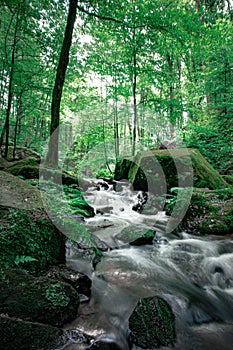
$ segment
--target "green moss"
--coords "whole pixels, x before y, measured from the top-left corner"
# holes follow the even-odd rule
[[[70,285],[63,282],[50,279],[46,277],[42,277],[36,278],[19,270],[11,269],[0,270],[0,287],[3,292],[0,299],[0,312],[7,314],[12,317],[18,317],[22,319],[49,324],[55,326],[60,326],[76,317],[78,307],[80,302],[78,293]]]
[[[233,186],[233,176],[231,175],[222,175],[223,179],[229,184],[232,186]]]
[[[228,187],[228,184],[226,182],[222,177],[207,161],[201,154],[197,149],[190,149],[189,151],[191,156],[193,168],[194,170],[194,183],[195,187],[202,188],[206,187],[210,189],[216,189],[221,188]]]
[[[130,335],[133,342],[137,345],[145,349],[152,348],[159,348],[160,346],[164,346],[173,345],[176,339],[175,326],[175,318],[170,307],[167,302],[163,299],[159,297],[149,297],[140,299],[135,308],[129,320],[129,326],[131,333]]]
[[[0,327],[1,349],[14,350],[46,350],[54,348],[57,342],[58,338],[62,335],[62,331],[60,329],[47,325],[14,319],[1,315],[0,318]]]
[[[124,228],[121,232],[121,233],[116,236],[119,240],[125,242],[125,243],[129,243],[133,242],[137,243],[144,242],[141,244],[146,244],[146,242],[151,243],[155,235],[155,231],[154,231],[150,229],[146,229],[135,226],[131,226]]]
[[[1,246],[0,255],[0,260],[1,266],[10,267],[20,267],[35,274],[36,274],[48,267],[46,266],[64,262],[61,258],[61,246],[63,242],[63,238],[50,221],[46,218],[44,213],[40,211],[34,212],[25,212],[27,211],[12,208],[7,210],[3,207],[0,207],[2,213],[2,217],[0,229],[0,242]]]
[[[218,235],[229,234],[233,232],[233,191],[229,189],[222,189],[224,190],[206,191],[202,190],[202,191],[195,190],[192,196],[190,204],[185,216],[181,224],[181,228],[193,232],[197,232],[203,234],[214,234]]]
[[[166,191],[166,186],[168,190],[174,187],[181,187],[192,186],[192,182],[195,187],[203,188],[216,189],[226,188],[230,186],[223,178],[205,159],[197,149],[187,149],[178,149],[145,151],[137,153],[136,158],[130,158],[122,159],[116,164],[117,180],[124,178],[122,176],[132,182],[136,190],[142,190],[146,191],[148,188],[150,192],[161,194]]]

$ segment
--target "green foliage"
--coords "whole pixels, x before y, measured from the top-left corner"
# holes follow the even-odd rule
[[[210,121],[205,123],[205,125],[195,125],[191,123],[189,131],[186,131],[185,134],[186,145],[189,147],[194,147],[198,148],[205,157],[216,170],[223,174],[233,174],[233,160],[232,143],[231,136],[233,132],[233,126],[229,125],[227,128],[227,123],[224,128],[210,120]]]
[[[207,191],[195,191],[193,192],[190,204],[182,223],[182,228],[191,232],[197,232],[203,234],[218,234],[216,235],[230,234],[233,229],[233,193],[232,189],[221,189],[223,190]]]
[[[110,172],[110,170],[106,168],[102,168],[98,170],[95,175],[96,178],[107,178],[111,179],[113,178],[113,174],[114,173]]]
[[[36,213],[31,217],[32,213],[28,213],[22,210],[13,209],[9,209],[9,212],[4,214],[1,221],[1,232],[0,239],[1,247],[0,258],[1,266],[8,267],[20,267],[32,273],[36,274],[47,267],[49,265],[59,263],[61,241],[61,237],[50,221],[39,217],[40,213]]]
[[[170,189],[170,194],[167,194],[166,197],[166,201],[165,208],[167,215],[170,215],[173,211],[173,210],[176,205],[176,210],[183,212],[184,209],[187,208],[188,205],[190,200],[190,192],[191,194],[193,190],[194,189],[189,187],[185,188],[181,188],[175,187]]]

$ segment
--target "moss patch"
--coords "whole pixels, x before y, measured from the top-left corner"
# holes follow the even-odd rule
[[[188,150],[180,148],[181,149],[160,150],[146,151],[140,152],[133,158],[121,159],[116,165],[115,178],[120,180],[122,175],[131,182],[136,190],[149,191],[156,194],[164,194],[168,188],[168,190],[174,187],[188,187],[192,186],[201,188],[205,187],[211,189],[218,189],[230,186],[223,178],[206,160],[197,149],[188,149]]]
[[[147,298],[143,298],[139,300],[129,320],[130,335],[132,342],[144,349],[159,348],[160,346],[164,346],[173,345],[175,341],[176,337],[175,330],[175,318],[170,307],[167,302],[163,299],[159,297],[151,297]]]
[[[0,205],[8,207],[11,207],[19,209],[29,210],[41,208],[43,207],[40,192],[34,187],[27,184],[22,180],[17,177],[10,174],[4,171],[0,171],[0,190],[1,194],[0,199]]]
[[[124,228],[116,237],[116,238],[125,243],[129,243],[132,245],[134,245],[151,244],[155,235],[155,231],[154,231],[150,229],[146,229],[135,226],[131,226]]]
[[[79,295],[70,285],[60,281],[56,281],[45,277],[36,278],[20,270],[12,269],[2,269],[0,272],[0,285],[1,289],[0,304],[0,312],[7,314],[10,316],[32,321],[49,324],[55,326],[60,326],[76,317],[79,304]]]
[[[214,234],[218,235],[229,234],[233,233],[233,191],[229,189],[212,191],[203,189],[201,190],[195,189],[192,195],[191,201],[189,207],[183,220],[182,219],[181,228],[193,233],[208,234]]]
[[[58,231],[47,217],[45,213],[41,210],[33,211],[28,211],[12,208],[0,207],[1,218],[0,223],[0,242],[1,246],[0,255],[0,260],[1,266],[8,267],[20,267],[32,273],[37,274],[51,265],[64,262],[63,250],[64,238]]]
[[[1,349],[14,350],[46,350],[54,348],[57,342],[58,338],[62,335],[62,331],[59,329],[51,326],[38,323],[34,323],[17,319],[15,319],[2,315],[0,317],[0,329]]]

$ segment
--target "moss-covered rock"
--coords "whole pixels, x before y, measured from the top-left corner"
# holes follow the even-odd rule
[[[64,263],[65,259],[65,244],[63,236],[51,222],[42,210],[28,211],[0,206],[1,219],[0,220],[0,242],[1,246],[0,255],[0,260],[1,266],[10,267],[19,267],[25,269],[33,274],[37,274],[46,269],[48,266],[60,263]]]
[[[48,324],[55,326],[60,326],[76,317],[78,308],[80,302],[78,293],[69,284],[44,277],[36,278],[18,269],[2,269],[0,272],[0,287],[1,291],[0,302],[0,313],[7,314],[12,317],[17,317],[23,319]]]
[[[0,202],[0,242],[1,246],[0,255],[0,260],[1,266],[8,267],[19,267],[24,268],[31,272],[36,274],[47,268],[47,266],[65,262],[65,244],[64,237],[52,223],[43,208],[43,204],[41,199],[40,192],[34,187],[27,184],[19,178],[2,171],[0,173],[0,189],[1,193]]]
[[[31,158],[28,158],[14,163],[12,166],[7,166],[6,171],[13,175],[19,176],[25,179],[39,179],[39,176],[44,176],[42,177],[46,180],[52,180],[56,183],[60,183],[64,185],[80,184],[79,183],[79,179],[73,176],[72,176],[64,171],[57,169],[48,168],[40,166],[36,160]]]
[[[40,161],[40,154],[26,147],[22,147],[20,146],[16,147],[15,152],[15,157],[13,157],[14,148],[13,146],[9,146],[8,149],[7,159],[8,161],[25,159],[25,158],[32,157]]]
[[[206,160],[197,149],[187,149],[182,148],[178,149],[155,150],[139,152],[134,158],[122,159],[117,162],[115,172],[115,179],[120,180],[123,176],[131,182],[136,190],[148,191],[161,195],[165,193],[170,189],[174,187],[188,187],[192,186],[201,188],[205,187],[211,189],[217,189],[227,187],[229,186],[225,180],[220,175]]]
[[[125,228],[115,237],[120,241],[121,241],[125,243],[128,243],[132,245],[136,245],[151,244],[155,235],[155,231],[151,230],[152,229],[141,228],[137,226],[130,226]]]
[[[222,190],[218,190],[194,189],[189,207],[181,223],[180,228],[192,233],[221,235],[226,234],[233,234],[233,191],[229,189]]]
[[[92,283],[91,279],[87,276],[83,274],[70,269],[65,265],[60,265],[58,266],[54,266],[49,268],[49,270],[44,273],[45,276],[51,279],[52,279],[70,284],[79,294],[82,294],[88,297],[92,296],[91,295],[91,289]]]
[[[46,350],[54,348],[57,343],[58,338],[61,336],[62,332],[61,330],[55,327],[48,325],[15,319],[1,314],[0,319],[0,348],[10,350]]]
[[[23,180],[4,171],[0,171],[0,190],[1,194],[0,199],[0,205],[2,206],[20,209],[25,210],[32,210],[42,208],[43,204],[41,199],[41,195],[38,189],[27,184]]]
[[[130,335],[131,341],[138,346],[144,349],[150,349],[159,348],[160,346],[164,346],[173,345],[175,341],[176,337],[175,328],[175,318],[170,307],[167,302],[163,299],[159,297],[149,297],[147,298],[143,298],[139,300],[134,310],[129,319],[129,323]]]

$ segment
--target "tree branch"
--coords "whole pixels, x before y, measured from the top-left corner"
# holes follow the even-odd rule
[[[121,24],[125,24],[124,22],[115,18],[106,16],[97,15],[96,13],[90,12],[87,10],[86,10],[82,7],[78,5],[77,4],[77,9],[81,12],[82,12],[92,17],[93,17],[104,20],[110,21]]]

